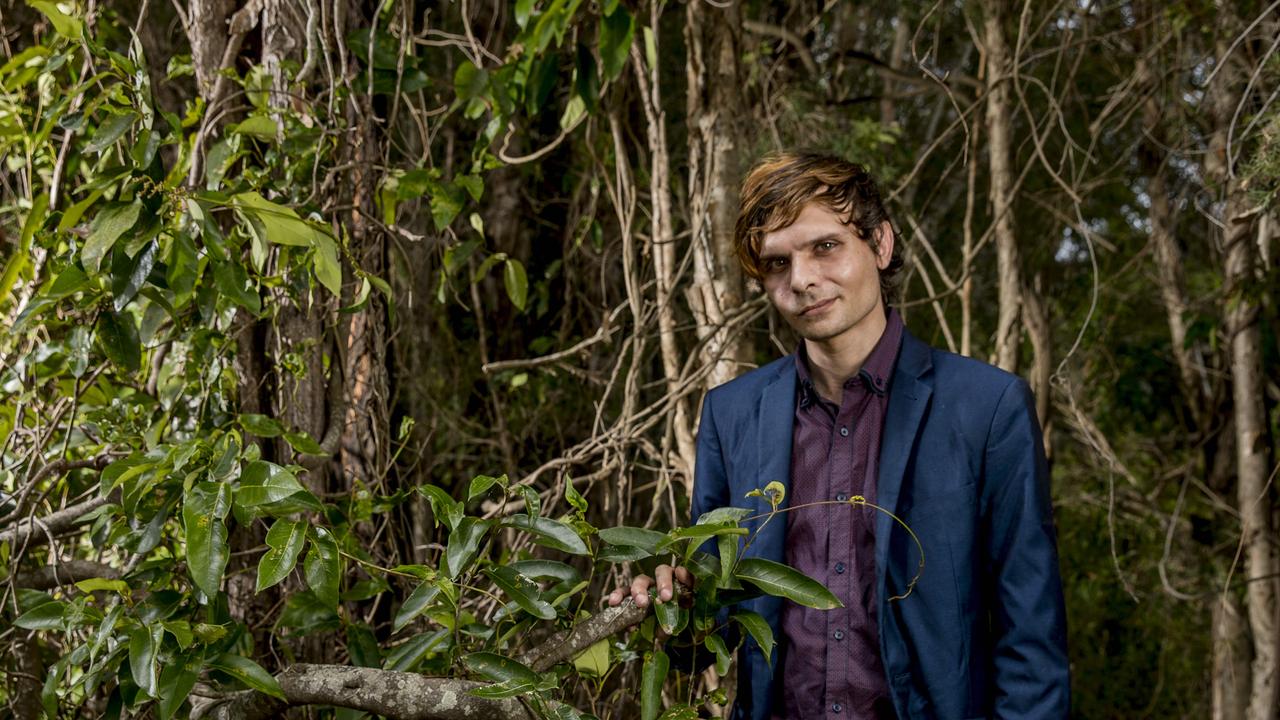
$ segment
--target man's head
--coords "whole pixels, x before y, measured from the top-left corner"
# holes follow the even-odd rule
[[[884,304],[893,297],[895,276],[902,267],[895,235],[875,182],[861,166],[826,155],[785,153],[766,157],[749,174],[743,184],[742,203],[735,231],[736,249],[746,272],[761,282],[775,307],[798,333],[809,340],[831,340],[870,318],[871,325],[880,325],[872,310],[883,312]]]
[[[878,249],[883,223],[890,222],[889,232],[895,248],[888,266],[880,272],[881,295],[887,304],[896,297],[896,277],[903,265],[896,240],[878,185],[865,168],[835,156],[812,153],[782,152],[766,156],[752,168],[743,183],[740,210],[735,227],[735,246],[740,261],[749,276],[763,282],[763,273],[759,263],[759,250],[765,235],[794,223],[806,203],[815,202],[837,215],[874,251]]]

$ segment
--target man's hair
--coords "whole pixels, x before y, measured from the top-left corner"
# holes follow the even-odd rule
[[[834,213],[876,252],[879,248],[879,227],[889,219],[878,185],[864,167],[835,156],[805,152],[782,152],[766,156],[752,168],[743,183],[741,194],[741,208],[736,222],[734,242],[738,257],[746,273],[758,281],[764,276],[760,261],[760,249],[764,236],[793,224],[804,206],[810,202],[818,202]],[[903,265],[895,229],[893,254],[887,267],[879,272],[882,298],[889,303],[896,295],[896,278]]]

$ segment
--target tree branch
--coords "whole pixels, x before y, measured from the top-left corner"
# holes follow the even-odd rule
[[[333,665],[297,664],[276,675],[286,699],[281,700],[256,691],[244,691],[218,700],[196,703],[191,718],[214,720],[266,720],[277,716],[288,707],[314,704],[358,709],[393,720],[470,720],[475,717],[502,720],[533,720],[533,715],[518,699],[489,700],[470,695],[469,691],[489,683],[448,678],[433,678],[414,673]],[[571,628],[554,635],[519,659],[539,673],[579,653],[600,640],[639,624],[649,612],[628,599],[618,606],[607,608]]]
[[[48,565],[36,570],[16,574],[13,579],[14,586],[39,590],[49,590],[62,585],[72,584],[90,578],[118,579],[121,571],[106,564],[82,560],[70,560],[61,562],[57,565]]]
[[[544,672],[553,666],[578,654],[597,642],[638,624],[647,616],[648,608],[636,606],[629,597],[620,605],[605,609],[570,628],[557,633],[521,656],[520,661],[538,672]]]
[[[53,513],[42,518],[29,518],[20,522],[14,527],[0,532],[0,543],[8,542],[19,548],[45,543],[50,536],[69,529],[76,525],[81,517],[109,503],[115,495],[94,498]]]
[[[469,695],[469,691],[489,683],[447,678],[431,678],[416,673],[333,665],[298,664],[283,671],[276,677],[286,697],[284,701],[256,691],[244,691],[223,699],[194,705],[192,718],[214,720],[266,720],[280,716],[283,710],[291,706],[320,705],[358,709],[392,720],[472,720],[476,718],[503,720],[533,720],[535,716],[517,699],[490,700]]]

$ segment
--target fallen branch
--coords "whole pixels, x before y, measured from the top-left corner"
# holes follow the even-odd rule
[[[256,691],[244,691],[219,700],[194,703],[192,718],[214,720],[266,720],[280,716],[287,707],[307,705],[323,705],[356,709],[394,720],[472,720],[479,718],[506,720],[534,720],[534,715],[517,699],[490,700],[473,696],[469,691],[489,683],[456,679],[427,677],[416,673],[334,665],[299,664],[290,667],[276,676],[287,700],[281,700]]]
[[[474,718],[505,720],[533,720],[534,714],[517,699],[490,700],[473,696],[470,691],[490,683],[448,678],[433,678],[414,673],[333,665],[300,664],[289,667],[276,676],[285,697],[285,701],[257,691],[243,691],[219,699],[194,702],[192,718],[214,720],[266,720],[280,715],[286,708],[305,705],[321,705],[357,709],[393,720],[470,720]],[[570,658],[601,640],[640,623],[647,616],[648,608],[638,607],[628,598],[618,606],[605,609],[571,628],[554,635],[519,659],[540,673]]]
[[[16,587],[40,590],[49,590],[62,585],[72,584],[86,579],[95,578],[117,579],[121,576],[119,570],[106,564],[83,560],[69,560],[61,562],[57,565],[49,565],[33,571],[18,573],[13,577],[13,582]]]

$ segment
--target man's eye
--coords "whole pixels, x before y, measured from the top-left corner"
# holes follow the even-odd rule
[[[785,267],[786,261],[780,258],[772,258],[764,261],[763,267],[766,272],[775,272]]]
[[[823,241],[817,244],[817,249],[821,251],[828,251],[832,250],[837,247],[838,243],[834,241]]]

